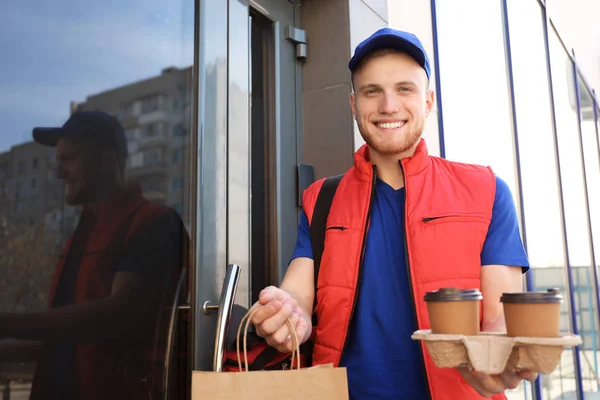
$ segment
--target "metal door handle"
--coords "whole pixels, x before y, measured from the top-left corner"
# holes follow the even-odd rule
[[[218,305],[213,305],[208,301],[204,303],[203,310],[206,314],[210,314],[211,312],[218,311],[218,315],[213,362],[213,371],[218,372],[222,372],[223,366],[223,360],[226,347],[226,339],[228,336],[229,324],[235,297],[240,270],[239,265],[231,264],[227,266],[226,276],[224,280],[219,303]]]
[[[181,291],[187,276],[187,268],[183,268],[177,285],[173,301],[169,322],[165,355],[164,365],[163,382],[164,400],[168,400],[169,396],[169,385],[171,372],[170,369],[173,352],[175,336],[175,325],[178,320],[180,307],[183,308],[187,306],[180,306]]]

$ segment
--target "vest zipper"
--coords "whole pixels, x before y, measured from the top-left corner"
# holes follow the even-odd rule
[[[440,216],[436,217],[426,217],[422,218],[422,222],[428,222],[439,219],[450,217],[451,216]]]
[[[373,175],[371,185],[371,193],[369,197],[368,213],[366,219],[365,228],[363,234],[362,244],[360,258],[357,284],[354,296],[350,317],[347,330],[342,349],[342,355],[347,345],[350,328],[355,310],[360,290],[362,280],[364,259],[366,246],[366,239],[371,216],[373,200],[375,194],[376,180],[376,167],[374,164],[372,168]]]
[[[477,218],[477,215],[469,214],[465,215],[455,214],[452,214],[448,215],[443,215],[432,217],[423,217],[421,221],[425,223],[441,219],[454,218],[470,219],[469,218],[473,219]]]
[[[406,227],[408,218],[407,196],[408,188],[406,174],[401,160],[398,161],[403,175],[405,192],[404,229],[404,235],[405,257],[408,281],[410,290],[410,294],[412,301],[413,314],[416,328],[419,329],[416,306],[416,301],[414,293],[412,279],[407,240],[407,231]],[[429,393],[428,399],[432,398],[431,390],[428,377],[423,354],[423,343],[419,341],[420,353],[420,360],[424,375],[426,378],[427,389]]]
[[[325,229],[328,230],[339,230],[343,231],[347,229],[347,227],[343,226],[332,226]]]

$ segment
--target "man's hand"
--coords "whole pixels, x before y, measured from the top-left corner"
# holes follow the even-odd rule
[[[522,292],[522,272],[521,267],[498,265],[484,265],[481,271],[481,290],[483,295],[482,308],[482,332],[506,332],[504,313],[502,304],[499,300],[504,292]],[[494,395],[504,393],[505,390],[517,388],[522,380],[535,381],[538,374],[525,371],[516,371],[508,365],[500,375],[489,375],[465,368],[458,368],[458,370],[468,384],[483,397],[490,398]]]
[[[289,318],[295,329],[300,344],[304,343],[310,336],[312,328],[311,321],[307,314],[294,298],[288,292],[273,286],[265,288],[260,294],[258,302],[254,304],[250,311],[258,309],[251,322],[256,327],[256,331],[259,336],[265,339],[268,344],[281,352],[286,353],[292,352],[293,345],[290,331],[285,321]]]
[[[516,371],[512,368],[508,366],[502,373],[497,375],[487,375],[465,367],[458,368],[458,370],[469,385],[474,388],[477,393],[483,397],[490,398],[496,394],[502,394],[508,389],[513,389],[517,388],[523,379],[532,382],[536,380],[538,375],[539,374],[527,371]]]

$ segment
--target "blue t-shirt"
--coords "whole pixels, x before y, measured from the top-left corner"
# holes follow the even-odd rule
[[[362,281],[353,319],[350,326],[347,346],[342,356],[341,365],[347,368],[350,396],[351,400],[382,400],[425,399],[429,397],[427,383],[419,343],[410,338],[416,328],[415,320],[406,264],[405,248],[397,243],[404,243],[404,211],[405,197],[404,188],[396,190],[378,178],[373,202],[370,227],[366,239]],[[524,271],[530,267],[522,244],[515,207],[510,190],[504,181],[497,177],[497,186],[493,209],[492,219],[481,254],[481,265],[501,265],[522,266]],[[313,257],[307,216],[302,212],[296,247],[292,258]]]

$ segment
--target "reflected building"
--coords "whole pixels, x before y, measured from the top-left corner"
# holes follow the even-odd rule
[[[182,69],[171,67],[162,70],[160,75],[88,96],[84,102],[71,102],[71,112],[96,110],[106,112],[118,118],[124,127],[128,143],[129,156],[126,171],[126,180],[140,184],[145,197],[154,202],[172,207],[181,214],[184,214],[183,199],[188,195],[186,181],[188,177],[183,174],[188,171],[189,156],[191,109],[191,86],[192,72],[191,67]]]
[[[126,179],[130,182],[139,184],[145,197],[154,202],[171,207],[182,215],[187,224],[189,218],[184,211],[184,198],[189,195],[186,172],[189,164],[191,85],[191,67],[182,69],[172,67],[163,69],[160,75],[88,96],[84,102],[71,102],[69,112],[100,110],[117,117],[125,128],[128,144],[129,156],[126,169]],[[0,217],[5,220],[7,226],[21,231],[28,226],[43,226],[46,237],[50,238],[58,245],[63,244],[78,223],[78,210],[65,204],[63,200],[64,190],[62,181],[57,178],[54,149],[30,142],[14,146],[8,151],[0,154]]]

